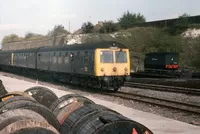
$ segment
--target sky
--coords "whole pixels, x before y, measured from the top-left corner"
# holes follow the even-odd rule
[[[124,12],[128,10],[134,13],[142,13],[145,17],[147,21],[159,20],[164,19],[175,18],[184,13],[187,13],[191,15],[200,15],[199,4],[200,6],[200,0],[182,0],[0,0],[0,43],[4,36],[9,34],[14,33],[20,36],[24,36],[24,34],[28,32],[32,32],[41,34],[45,34],[55,26],[55,25],[60,24],[64,25],[67,30],[69,30],[69,20],[70,22],[70,31],[73,32],[81,27],[84,22],[90,21],[95,25],[98,21],[111,20],[116,21]]]

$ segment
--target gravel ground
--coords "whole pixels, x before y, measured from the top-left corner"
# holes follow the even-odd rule
[[[161,98],[169,100],[174,100],[179,102],[192,103],[190,104],[200,105],[200,96],[196,96],[190,95],[179,93],[167,92],[159,91],[155,91],[147,89],[132,88],[128,87],[124,87],[120,90],[122,91],[130,93],[134,93],[148,96],[153,97]]]
[[[166,85],[182,87],[195,88],[200,89],[200,79],[171,79],[159,78],[161,79],[155,78],[132,78],[131,82],[132,81],[141,83],[145,83],[144,82],[149,84],[153,84]]]
[[[192,115],[188,113],[184,113],[177,110],[173,110],[153,105],[151,105],[135,101],[130,100],[124,100],[120,98],[111,96],[103,95],[99,93],[95,92],[95,90],[89,90],[87,91],[80,88],[75,87],[71,86],[67,86],[63,84],[53,84],[51,83],[38,81],[39,84],[55,88],[66,91],[72,92],[77,94],[86,95],[90,95],[92,96],[100,99],[109,101],[129,107],[146,112],[152,113],[158,115],[169,118],[177,120],[191,124],[195,125],[200,126],[200,116],[194,115]],[[142,94],[150,96],[158,97],[162,96],[162,98],[167,99],[175,100],[184,102],[188,102],[198,104],[200,105],[200,100],[198,96],[188,96],[183,94],[169,93],[154,91],[144,89],[140,89],[124,87],[120,90],[127,92],[135,92],[139,94]],[[2,72],[0,72],[0,74],[5,76],[17,78],[32,82],[36,82],[36,80],[13,74]]]

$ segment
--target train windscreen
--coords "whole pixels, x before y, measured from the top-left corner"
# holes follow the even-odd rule
[[[127,55],[125,51],[116,51],[115,53],[116,63],[127,63]]]
[[[101,63],[113,63],[114,59],[113,58],[113,52],[111,51],[101,51],[100,55],[101,53],[100,58]]]

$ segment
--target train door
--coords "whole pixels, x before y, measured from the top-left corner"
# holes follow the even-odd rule
[[[75,63],[75,53],[74,52],[70,52],[70,59],[71,69],[71,73],[75,73],[76,72]]]
[[[51,57],[51,53],[49,51],[48,56],[48,66],[47,70],[50,70],[52,58]]]
[[[14,53],[12,53],[11,56],[11,64],[13,67],[14,63]]]
[[[92,50],[89,54],[89,74],[92,74],[93,76],[94,72],[94,52]]]
[[[88,70],[89,64],[89,55],[88,51],[85,51],[84,58],[84,70],[85,74],[87,74],[89,73],[87,72],[91,70]]]
[[[29,58],[28,53],[25,53],[24,57],[25,59],[25,67],[28,68],[28,66]]]

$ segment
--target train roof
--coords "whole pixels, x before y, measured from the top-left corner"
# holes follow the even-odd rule
[[[5,51],[0,51],[0,54],[9,53],[11,53],[15,50],[9,50]]]
[[[71,45],[59,46],[54,47],[50,46],[40,48],[38,51],[52,51],[67,50],[82,50],[87,49],[85,50],[90,49],[90,50],[93,49],[100,48],[104,48],[115,47],[113,46],[120,48],[127,48],[124,44],[114,41],[104,41],[100,42],[87,43],[79,44],[75,44]]]
[[[19,52],[25,52],[23,53],[30,52],[35,52],[42,47],[38,47],[40,48],[34,48],[26,49],[16,50],[12,50],[0,51],[0,53],[6,53]]]
[[[25,49],[17,50],[1,51],[0,52],[1,53],[18,52],[25,52],[23,53],[30,52],[34,52],[51,51],[55,51],[70,50],[68,51],[73,50],[78,50],[83,49],[81,50],[88,49],[105,48],[112,47],[124,48],[128,48],[123,44],[115,41],[104,41],[100,42],[86,43],[79,44],[76,44],[60,46],[44,46],[35,48]],[[113,43],[115,45],[113,46]]]
[[[37,47],[39,48],[32,48],[28,49],[16,50],[13,52],[34,52],[38,51],[41,47]]]

